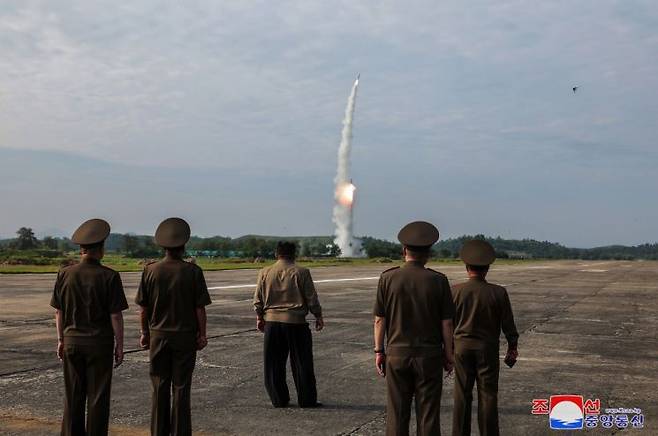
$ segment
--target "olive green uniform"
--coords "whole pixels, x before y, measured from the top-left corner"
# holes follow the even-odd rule
[[[510,302],[506,289],[478,278],[471,278],[468,282],[453,286],[453,295],[455,306],[455,328],[454,332],[455,360],[455,378],[453,428],[453,436],[471,435],[471,411],[473,386],[477,381],[478,399],[478,424],[481,435],[499,435],[497,403],[499,368],[499,339],[502,328],[511,349],[516,349],[518,338]]]
[[[63,268],[58,274],[50,305],[62,313],[64,351],[63,358],[65,389],[65,404],[61,435],[106,435],[108,430],[113,359],[114,333],[111,321],[111,314],[126,310],[128,306],[119,274],[115,271],[102,265],[98,261],[86,258],[78,264]],[[85,403],[87,403],[87,418],[85,431]]]
[[[152,382],[152,412],[151,431],[153,435],[191,435],[191,388],[192,374],[195,367],[198,326],[196,315],[196,308],[209,305],[211,301],[201,268],[194,264],[177,259],[167,258],[160,261],[147,265],[143,273],[135,303],[146,308],[149,319],[150,339],[150,374]],[[173,389],[173,404],[170,403]]]
[[[385,330],[387,339],[386,354],[386,374],[388,397],[387,408],[386,435],[408,435],[412,399],[415,395],[417,426],[417,435],[440,435],[440,404],[442,389],[442,373],[443,353],[442,320],[453,319],[454,309],[449,283],[445,275],[425,267],[420,263],[409,261],[402,266],[386,270],[380,277],[374,311],[375,316],[385,318]]]

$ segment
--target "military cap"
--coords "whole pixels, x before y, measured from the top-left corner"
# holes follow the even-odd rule
[[[408,224],[403,227],[398,234],[398,239],[403,245],[407,246],[423,248],[424,247],[431,247],[439,238],[439,232],[437,228],[430,223],[423,221],[416,221]]]
[[[460,257],[465,264],[479,266],[484,266],[492,264],[496,259],[495,251],[492,245],[485,241],[481,240],[470,240],[465,242],[460,251]]]
[[[104,241],[108,236],[110,232],[110,226],[108,222],[102,219],[90,219],[81,224],[72,235],[71,239],[73,243],[84,246],[89,245],[95,245]]]
[[[155,233],[155,240],[158,245],[164,248],[171,248],[182,247],[188,242],[191,233],[189,224],[183,219],[173,217],[175,218],[169,218],[160,223]]]

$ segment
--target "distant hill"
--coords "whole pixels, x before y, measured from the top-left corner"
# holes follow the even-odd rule
[[[639,259],[658,260],[658,243],[650,243],[634,246],[612,245],[585,249],[581,248],[570,248],[558,243],[528,239],[506,239],[498,237],[489,237],[482,235],[466,235],[439,241],[433,248],[435,255],[439,257],[457,257],[460,249],[465,240],[476,238],[488,240],[494,246],[500,258],[569,259],[603,260],[607,259],[630,260]],[[192,236],[187,248],[195,252],[210,253],[214,256],[231,257],[254,257],[259,256],[272,257],[277,241],[282,240],[294,241],[299,245],[301,254],[305,256],[333,256],[337,253],[331,236],[282,236],[249,234],[234,238],[223,236],[204,237]],[[112,233],[106,241],[106,250],[114,252],[130,252],[136,255],[145,256],[159,252],[150,235],[127,235]],[[395,242],[365,236],[361,238],[363,247],[369,257],[379,257],[400,258],[401,246]],[[67,238],[56,238],[62,250],[75,248]],[[0,249],[9,248],[16,239],[1,239]],[[126,247],[126,239],[132,239],[133,249]]]

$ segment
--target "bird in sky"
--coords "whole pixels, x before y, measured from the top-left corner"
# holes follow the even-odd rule
[[[579,87],[580,86],[574,86],[572,89],[574,94],[575,94]]]

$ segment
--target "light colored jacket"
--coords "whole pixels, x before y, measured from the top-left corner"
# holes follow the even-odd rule
[[[281,322],[285,323],[302,324],[306,322],[306,315],[310,312],[317,317],[322,317],[322,311],[309,269],[298,266],[293,262],[285,260],[278,260],[274,265],[262,269],[259,273],[253,304],[257,315],[267,321]]]

